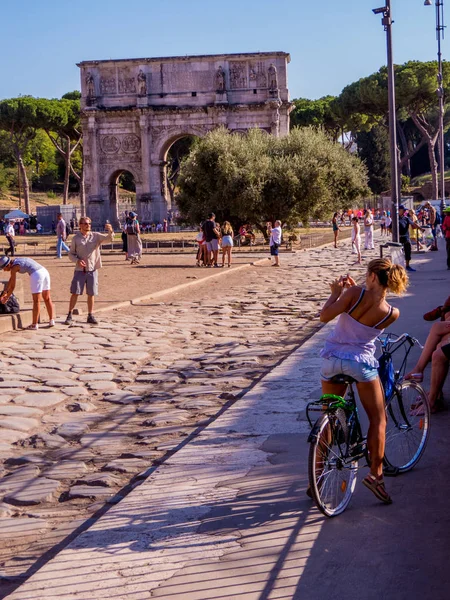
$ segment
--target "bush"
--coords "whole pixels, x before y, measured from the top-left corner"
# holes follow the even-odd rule
[[[235,224],[252,223],[263,233],[266,229],[266,222],[278,219],[293,228],[299,221],[308,222],[310,217],[319,218],[345,206],[350,206],[368,192],[366,168],[359,159],[345,151],[341,144],[331,141],[322,130],[311,128],[295,128],[286,137],[276,138],[258,129],[250,130],[247,135],[230,135],[229,131],[223,128],[215,130],[196,142],[191,153],[183,163],[179,184],[180,194],[176,199],[183,221],[195,224],[203,220],[209,212],[214,211],[219,222],[227,220]]]

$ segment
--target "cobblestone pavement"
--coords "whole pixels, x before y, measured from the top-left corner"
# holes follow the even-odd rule
[[[151,467],[165,458],[235,400],[318,328],[317,311],[329,291],[327,283],[336,275],[346,273],[354,261],[348,244],[337,249],[322,248],[283,257],[283,268],[276,269],[258,265],[217,280],[159,303],[132,307],[103,316],[99,325],[92,328],[80,322],[69,328],[62,326],[36,332],[15,332],[3,337],[0,365],[0,582],[0,598],[15,579],[19,581],[41,555],[60,542],[108,503],[116,503],[145,477]],[[362,274],[365,266],[351,266],[351,273],[355,276]],[[366,252],[367,259],[377,256],[377,250]]]

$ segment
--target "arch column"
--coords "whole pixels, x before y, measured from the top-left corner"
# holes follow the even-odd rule
[[[168,209],[165,191],[166,186],[164,178],[164,166],[158,161],[157,163],[153,162],[150,165],[149,171],[150,175],[150,186],[151,208],[151,220],[163,222],[161,221],[166,218]]]

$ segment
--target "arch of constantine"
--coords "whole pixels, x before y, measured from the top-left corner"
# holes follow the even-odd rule
[[[121,173],[130,172],[135,180],[137,209],[141,222],[163,221],[171,207],[166,184],[166,158],[171,145],[184,136],[202,136],[212,129],[223,126],[232,131],[246,131],[251,128],[260,128],[276,136],[288,134],[289,128],[289,114],[291,107],[287,85],[287,66],[290,60],[289,54],[282,52],[269,52],[185,57],[88,61],[80,62],[82,98],[81,102],[84,151],[85,184],[87,212],[95,224],[100,225],[108,218],[117,227],[118,219],[117,181]]]

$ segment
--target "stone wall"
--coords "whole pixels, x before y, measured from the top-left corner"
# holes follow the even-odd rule
[[[169,148],[178,139],[187,135],[202,136],[219,125],[235,131],[246,131],[251,128],[260,128],[276,136],[288,134],[289,128],[289,114],[291,107],[287,85],[287,67],[290,55],[282,52],[266,53],[97,61],[80,62],[81,78],[86,186],[88,213],[97,226],[107,219],[117,226],[116,181],[121,172],[128,171],[135,177],[138,210],[141,221],[162,221],[171,207],[165,183],[165,162]]]

